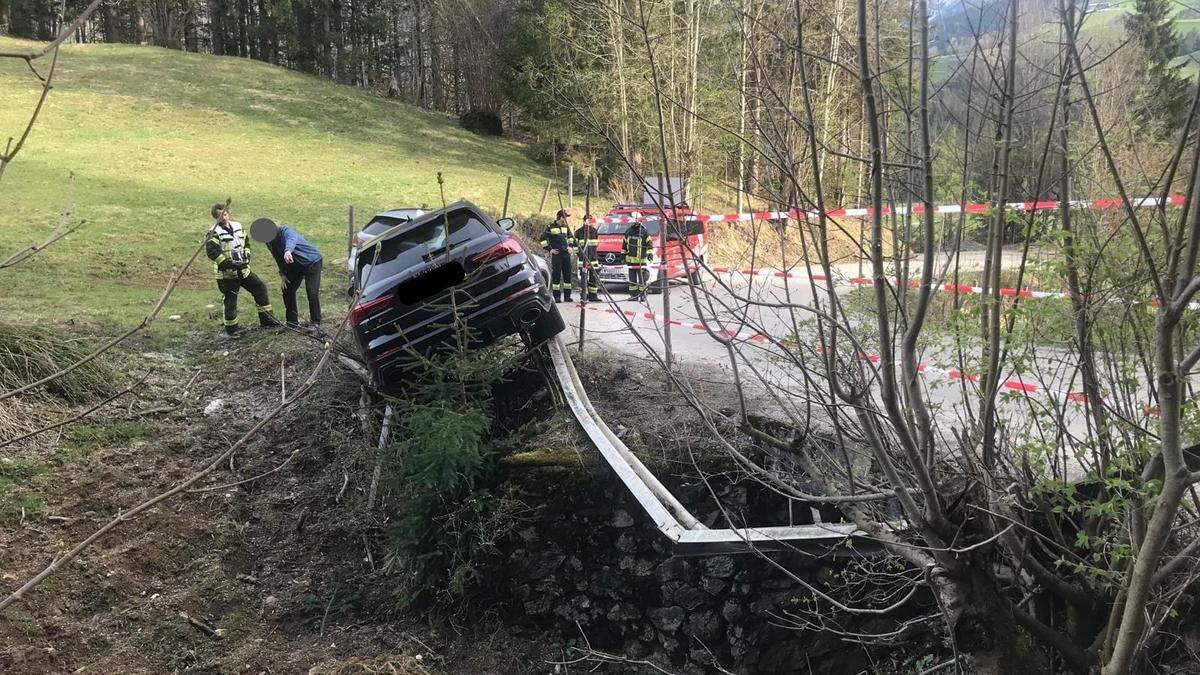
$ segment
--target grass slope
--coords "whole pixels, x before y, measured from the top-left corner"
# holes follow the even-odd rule
[[[260,215],[295,225],[326,254],[326,285],[332,300],[343,290],[347,205],[354,205],[360,225],[376,211],[397,206],[441,203],[436,175],[443,172],[447,201],[463,196],[497,212],[503,201],[505,176],[514,176],[510,211],[528,213],[536,210],[546,171],[522,155],[520,144],[472,135],[447,117],[388,101],[366,92],[253,61],[126,45],[64,46],[53,91],[25,148],[0,181],[0,255],[45,237],[63,204],[67,173],[76,172],[75,218],[88,221],[82,230],[27,262],[0,273],[0,317],[25,323],[68,321],[105,326],[133,323],[150,308],[171,273],[195,248],[210,223],[210,204],[233,197],[232,215],[246,224]],[[40,90],[22,61],[0,61],[0,139],[19,134]],[[202,256],[163,314],[181,314],[185,325],[216,329],[214,311],[204,306],[219,303],[210,265]],[[254,266],[273,288],[272,301],[283,315],[272,263],[260,246]],[[242,306],[242,322],[254,320],[248,296]],[[22,41],[0,38],[0,45],[15,47]]]

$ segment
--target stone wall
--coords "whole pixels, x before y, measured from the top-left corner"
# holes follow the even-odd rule
[[[810,599],[804,586],[756,554],[679,557],[607,468],[588,461],[586,449],[557,458],[514,457],[507,463],[506,491],[529,507],[528,520],[505,546],[504,596],[513,619],[540,630],[558,631],[564,640],[585,638],[592,648],[692,672],[711,672],[717,665],[736,672],[854,673],[879,670],[862,646],[837,640],[834,636],[781,627],[787,612]],[[796,577],[820,587],[829,583],[829,576],[841,563],[836,559],[817,560],[795,552],[771,556]],[[716,521],[715,505],[706,512],[699,506],[711,501],[703,484],[667,480],[669,488],[702,520]],[[754,510],[756,497],[743,483],[718,486],[724,504]],[[895,627],[895,619],[874,622],[874,630]]]

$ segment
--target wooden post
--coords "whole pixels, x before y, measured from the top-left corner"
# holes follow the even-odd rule
[[[579,248],[578,266],[580,271],[579,277],[580,283],[580,305],[578,350],[581,356],[583,351],[586,319],[586,309],[588,297],[588,283],[594,282],[598,284],[598,280],[590,277],[595,272],[590,259],[584,260],[584,254],[589,250],[586,241]],[[588,188],[585,193],[585,210],[583,222],[583,227],[587,226],[586,218],[590,215],[590,200],[591,196],[590,181],[584,181]]]
[[[353,249],[353,238],[355,234],[354,223],[354,206],[350,205],[348,208],[348,227],[347,250],[347,255],[349,256]]]
[[[543,211],[545,202],[547,198],[550,187],[553,179],[548,179],[547,183],[543,191],[539,205],[538,210],[536,215],[540,215]]]
[[[569,209],[573,208],[574,178],[574,169],[573,165],[568,165],[568,189],[567,208]]]
[[[508,175],[502,211],[502,218],[507,217],[507,211],[511,189],[512,181],[512,177]]]

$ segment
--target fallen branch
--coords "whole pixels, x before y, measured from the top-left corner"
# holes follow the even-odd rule
[[[115,400],[133,391],[144,383],[150,374],[148,373],[126,388],[112,395],[93,406],[65,420],[46,426],[23,435],[0,443],[0,449],[20,442],[49,431],[60,428],[83,418],[104,407]]]
[[[85,539],[54,560],[45,568],[0,602],[0,612],[20,600],[33,588],[60,569],[113,529],[159,504],[185,491],[213,471],[247,444],[249,440],[293,403],[306,395],[314,386],[330,360],[334,345],[347,323],[349,312],[343,319],[332,339],[326,342],[322,356],[306,380],[292,392],[290,396],[269,412],[227,449],[214,458],[202,469],[173,487],[117,515]],[[168,291],[152,313],[156,313],[183,271],[168,287]]]
[[[19,395],[41,386],[72,372],[95,359],[115,346],[140,331],[146,328],[155,320],[179,282],[204,248],[203,242],[194,252],[187,262],[172,278],[165,288],[158,301],[152,309],[138,324],[67,367],[60,370],[37,381],[7,392],[0,393],[0,401]]]
[[[200,493],[221,490],[238,486],[255,481],[279,471],[291,462],[300,453],[298,448],[283,462],[274,468],[265,472],[250,478],[227,484],[209,487],[190,489],[186,491],[189,493]]]
[[[191,625],[212,638],[219,639],[224,636],[224,629],[215,629],[204,622],[196,618],[191,616],[185,612],[180,611],[178,614],[179,618],[183,619]]]
[[[61,556],[52,561],[48,566],[0,602],[0,612],[23,598],[26,593],[75,558],[95,542],[124,522],[183,492],[217,468],[221,463],[230,458],[263,428],[277,417],[294,402],[307,394],[314,386],[335,352],[335,344],[348,323],[351,313],[347,312],[332,337],[324,343],[322,356],[305,381],[293,391],[291,395],[268,413],[230,447],[212,460],[200,471],[166,491],[148,499],[110,520],[88,537]],[[202,243],[188,262],[168,286],[158,304],[141,324],[143,328],[161,308],[170,292],[203,248]],[[370,279],[369,273],[350,306],[356,305]]]

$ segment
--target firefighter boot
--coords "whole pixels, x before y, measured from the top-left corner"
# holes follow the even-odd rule
[[[554,290],[553,293],[553,299],[555,303],[557,303],[561,302],[560,293],[558,290]]]

